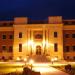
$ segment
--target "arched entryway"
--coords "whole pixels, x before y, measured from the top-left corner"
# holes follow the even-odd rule
[[[36,53],[37,55],[41,55],[41,46],[37,45],[39,46],[36,46]]]

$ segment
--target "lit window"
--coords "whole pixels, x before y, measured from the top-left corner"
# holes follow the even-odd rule
[[[54,45],[54,51],[57,52],[58,50],[58,44],[56,42]]]
[[[2,39],[6,39],[6,35],[2,35]]]
[[[22,44],[19,44],[19,52],[22,52]]]
[[[56,39],[57,35],[57,32],[54,32],[54,36]]]
[[[19,33],[19,38],[22,38],[22,32]]]

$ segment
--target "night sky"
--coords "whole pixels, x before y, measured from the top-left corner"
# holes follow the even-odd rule
[[[26,16],[33,19],[45,19],[49,16],[53,16],[57,15],[64,16],[62,17],[66,19],[70,19],[74,18],[75,20],[75,0],[0,0],[0,19],[7,19],[12,18],[16,16],[19,16],[17,17],[22,16]]]

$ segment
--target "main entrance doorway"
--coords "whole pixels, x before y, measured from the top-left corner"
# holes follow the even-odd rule
[[[41,55],[41,46],[37,45],[39,46],[36,46],[36,53],[37,55]]]

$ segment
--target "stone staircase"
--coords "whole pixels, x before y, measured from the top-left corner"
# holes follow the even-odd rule
[[[28,60],[32,59],[36,62],[43,62],[41,63],[46,62],[50,62],[50,60],[45,56],[47,55],[31,55],[33,56],[29,56]]]

